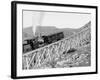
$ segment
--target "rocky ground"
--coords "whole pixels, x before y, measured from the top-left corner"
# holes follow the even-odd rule
[[[90,56],[91,50],[90,49],[90,45],[87,46],[79,48],[74,52],[65,54],[66,55],[62,55],[62,57],[61,61],[58,61],[56,65],[56,67],[75,67],[86,66],[90,66],[90,58],[91,60]]]
[[[81,67],[90,66],[91,64],[91,48],[89,43],[88,45],[81,47],[72,52],[68,53],[67,52],[62,55],[61,56],[60,58],[56,60],[52,60],[51,62],[47,62],[47,63],[42,65],[40,68],[58,68],[71,67]]]

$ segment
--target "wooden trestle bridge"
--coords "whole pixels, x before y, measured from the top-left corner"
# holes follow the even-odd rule
[[[49,62],[53,63],[52,62],[54,59],[55,61],[59,59],[62,54],[66,51],[66,52],[71,49],[73,48],[75,49],[82,46],[86,45],[90,40],[91,42],[90,38],[91,40],[91,32],[90,25],[91,27],[91,22],[87,23],[83,29],[77,33],[61,40],[56,42],[40,48],[29,52],[24,54],[23,53],[22,60],[22,65],[23,69],[34,69],[41,68],[41,66],[47,64]]]

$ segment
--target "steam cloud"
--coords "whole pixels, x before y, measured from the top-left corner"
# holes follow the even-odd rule
[[[37,26],[41,26],[42,24],[42,23],[44,12],[36,12],[32,14],[36,16],[33,16],[32,19],[32,27],[33,25],[32,31],[33,29],[33,35],[36,36],[36,28]]]

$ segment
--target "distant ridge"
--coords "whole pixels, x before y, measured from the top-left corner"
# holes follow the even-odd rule
[[[56,26],[37,26],[36,31],[36,36],[40,34],[41,32],[41,35],[48,35],[53,34],[59,32],[63,32],[64,33],[64,37],[67,37],[76,33],[86,28],[86,27],[90,27],[88,25],[92,24],[91,23],[91,21],[89,21],[89,22],[80,28],[76,29],[68,28],[64,28],[60,29],[55,27]],[[29,26],[31,27],[25,28],[23,30],[23,40],[35,38],[34,37],[32,29],[32,26]]]

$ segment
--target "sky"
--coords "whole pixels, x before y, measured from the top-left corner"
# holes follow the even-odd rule
[[[71,13],[63,13],[49,12],[43,12],[29,11],[23,11],[23,28],[30,27],[30,26],[38,24],[42,26],[54,26],[58,28],[78,28],[85,24],[91,20],[91,14],[85,14]],[[43,15],[41,18],[42,19],[40,23],[39,19],[40,21],[40,16]]]
[[[55,12],[45,12],[31,11],[23,11],[23,28],[27,28],[28,27],[33,26],[33,30],[35,33],[36,27],[37,26],[46,26],[44,27],[50,26],[48,27],[53,26],[57,28],[79,28],[86,24],[87,23],[91,20],[91,14],[84,14],[68,12],[63,13]]]

